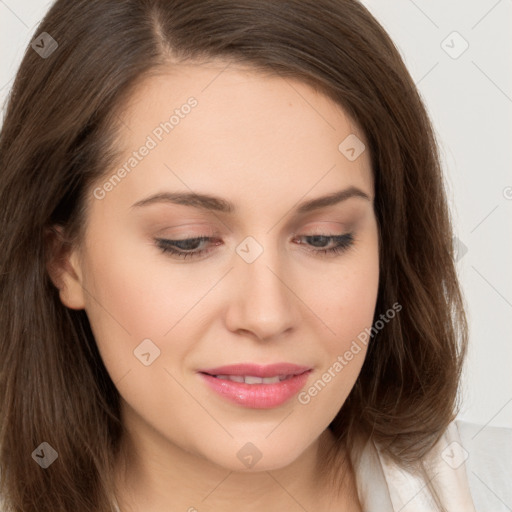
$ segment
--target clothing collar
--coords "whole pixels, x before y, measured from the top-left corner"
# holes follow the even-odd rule
[[[438,509],[428,486],[429,480],[446,512],[476,512],[471,495],[464,463],[460,461],[465,457],[456,424],[452,422],[439,440],[424,459],[428,475],[428,479],[412,470],[405,470],[392,461],[372,440],[367,441],[360,458],[354,465],[357,489],[361,505],[365,511],[394,512],[431,512]]]

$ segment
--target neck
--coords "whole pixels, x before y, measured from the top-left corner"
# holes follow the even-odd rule
[[[123,440],[116,478],[116,497],[121,511],[146,512],[160,512],[172,509],[193,512],[220,510],[227,512],[243,510],[249,512],[265,510],[339,510],[339,504],[343,503],[347,510],[360,510],[354,505],[357,501],[353,475],[343,451],[337,447],[332,432],[327,429],[292,463],[285,467],[269,471],[236,472],[221,467],[197,454],[185,450],[163,438],[148,426],[132,424]],[[335,462],[336,467],[327,467]],[[334,478],[333,469],[337,474]]]

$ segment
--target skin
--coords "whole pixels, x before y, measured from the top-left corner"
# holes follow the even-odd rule
[[[267,75],[233,65],[212,62],[177,66],[142,83],[119,114],[123,149],[122,165],[155,128],[193,95],[199,103],[104,199],[95,199],[91,189],[84,245],[68,252],[58,274],[52,274],[65,307],[85,309],[105,365],[122,398],[122,419],[128,431],[117,476],[120,509],[151,512],[174,510],[192,511],[335,510],[360,511],[352,472],[344,469],[338,497],[318,474],[327,452],[334,449],[334,437],[327,428],[354,385],[366,354],[366,346],[305,406],[295,398],[273,409],[248,409],[224,400],[205,385],[196,370],[241,362],[273,363],[286,361],[314,368],[304,389],[315,383],[372,323],[378,288],[378,229],[373,207],[374,185],[368,150],[351,162],[337,148],[350,133],[365,141],[364,135],[338,105],[298,80]],[[206,193],[224,198],[236,205],[236,213],[215,212],[165,202],[132,209],[135,202],[162,191]],[[180,259],[160,251],[154,238],[181,239],[213,235],[220,245],[201,245],[211,251],[197,258]],[[362,189],[371,200],[357,197],[300,216],[295,212],[298,203],[352,186]],[[337,235],[354,232],[355,243],[341,254],[322,255],[307,237],[316,234]],[[134,349],[147,337],[160,349],[160,356],[147,367],[134,356]],[[263,253],[250,265],[234,250],[249,235],[263,247]],[[255,467],[246,468],[236,455],[250,441],[262,455]],[[324,247],[336,245],[326,239]]]

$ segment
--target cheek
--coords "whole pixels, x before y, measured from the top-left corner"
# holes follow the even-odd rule
[[[329,327],[321,338],[322,362],[315,375],[308,385],[297,397],[298,404],[308,412],[303,418],[310,428],[315,428],[315,418],[327,418],[329,422],[338,413],[352,389],[357,379],[366,355],[373,320],[378,289],[378,262],[360,269],[352,267],[350,273],[339,272],[336,276],[325,276],[325,282],[329,284],[324,288],[325,293],[316,297],[318,310],[323,311],[322,322]]]
[[[365,328],[370,328],[373,320],[377,298],[379,282],[379,265],[378,252],[375,246],[370,244],[364,251],[358,251],[353,253],[336,268],[330,272],[326,272],[322,279],[322,285],[317,285],[314,299],[318,306],[318,310],[322,311],[324,323],[329,326],[334,335],[326,338],[331,353],[347,350],[353,340],[360,334],[365,332]]]
[[[193,270],[198,268],[191,265],[173,265],[155,248],[148,248],[145,242],[125,247],[120,236],[108,249],[102,249],[101,244],[96,244],[95,249],[90,251],[86,273],[86,310],[101,356],[114,382],[128,371],[141,366],[134,353],[144,340],[149,339],[157,348],[152,347],[151,343],[143,342],[156,353],[161,350],[154,366],[167,366],[171,359],[177,367],[192,347],[185,340],[198,338],[191,333],[199,328],[196,319],[204,313],[204,308],[211,308],[210,302],[201,300],[220,278],[209,270]],[[179,339],[180,343],[173,343],[173,339]]]
[[[169,308],[169,304],[177,303],[173,294],[173,289],[162,286],[161,280],[155,280],[151,266],[146,264],[133,252],[133,248],[124,248],[121,240],[112,240],[111,248],[107,249],[98,242],[89,253],[88,265],[86,273],[85,288],[89,291],[86,295],[86,311],[100,354],[114,382],[134,366],[138,366],[134,350],[146,339],[154,340],[157,347],[161,344],[162,335],[169,330],[173,321],[173,312]]]
[[[313,408],[335,415],[341,407],[356,381],[365,358],[368,344],[371,340],[370,336],[377,298],[379,281],[379,263],[377,245],[369,243],[364,250],[355,251],[350,257],[345,259],[340,266],[325,274],[315,288],[316,292],[312,300],[316,302],[317,310],[322,312],[321,321],[330,328],[322,338],[324,357],[316,379],[299,398],[299,403],[306,405],[310,403]]]

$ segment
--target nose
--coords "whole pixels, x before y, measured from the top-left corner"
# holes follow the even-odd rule
[[[266,340],[275,339],[297,327],[300,317],[299,307],[300,301],[294,293],[294,287],[293,278],[290,266],[286,264],[285,255],[268,243],[263,247],[263,251],[253,262],[249,263],[237,254],[235,254],[235,267],[231,275],[231,286],[226,317],[226,326],[233,332],[249,333],[260,340]]]

